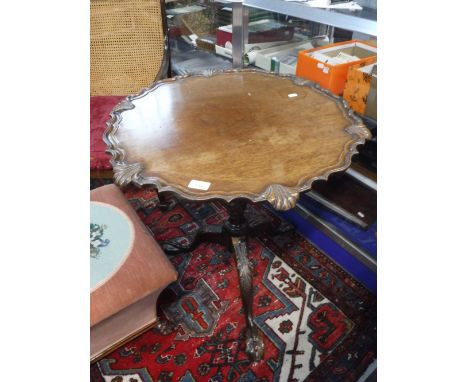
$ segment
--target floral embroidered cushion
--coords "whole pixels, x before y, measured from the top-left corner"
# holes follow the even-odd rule
[[[134,237],[135,236],[134,227],[130,219],[119,209],[110,204],[99,202],[91,202],[90,243],[90,271],[91,291],[95,289],[111,277],[117,271],[127,258],[133,245]]]

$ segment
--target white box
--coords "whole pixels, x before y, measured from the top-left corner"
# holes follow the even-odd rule
[[[232,59],[232,49],[226,48],[227,47],[222,47],[218,45],[215,45],[215,51],[218,55]]]
[[[244,50],[248,55],[251,52],[257,52],[263,49],[286,44],[286,41],[276,41],[274,42],[263,43],[247,44],[245,45]],[[215,52],[220,55],[232,59],[232,44],[228,43],[226,47],[218,46],[220,45],[215,45]]]
[[[257,51],[254,64],[258,67],[268,71],[272,71],[287,74],[291,74],[296,75],[297,55],[299,51],[313,48],[314,46],[311,41],[302,42],[298,42],[269,48]],[[275,66],[279,65],[279,69]]]

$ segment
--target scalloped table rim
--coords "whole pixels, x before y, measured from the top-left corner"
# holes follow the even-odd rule
[[[199,201],[213,199],[221,199],[229,202],[235,199],[244,198],[254,202],[268,201],[277,210],[287,210],[294,207],[299,197],[300,192],[307,191],[312,187],[312,183],[317,180],[327,180],[330,174],[346,170],[351,163],[352,156],[357,153],[357,146],[365,143],[365,139],[371,139],[371,133],[364,125],[361,118],[357,117],[344,100],[328,91],[323,89],[316,83],[292,75],[274,74],[254,69],[235,69],[222,71],[207,70],[199,74],[179,76],[159,81],[135,95],[130,95],[114,107],[110,114],[111,118],[106,122],[107,126],[102,138],[107,146],[106,152],[112,155],[111,163],[113,167],[115,184],[122,187],[132,182],[139,186],[148,185],[155,185],[159,192],[173,192],[187,199]],[[157,177],[145,175],[143,163],[129,163],[126,159],[126,154],[115,136],[121,121],[121,113],[135,107],[132,101],[141,98],[165,84],[191,77],[209,77],[221,74],[234,73],[239,72],[258,73],[283,78],[288,78],[297,85],[308,87],[323,94],[336,102],[345,117],[355,122],[343,129],[354,139],[343,153],[345,155],[344,164],[340,165],[342,161],[342,155],[335,167],[324,169],[321,175],[300,180],[296,186],[292,187],[276,184],[270,184],[261,193],[250,193],[233,191],[224,193],[213,191],[202,194],[192,192],[189,188],[178,186]]]

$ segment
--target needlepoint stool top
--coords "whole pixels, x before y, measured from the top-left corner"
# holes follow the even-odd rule
[[[99,202],[91,202],[90,239],[90,260],[91,264],[90,271],[90,287],[92,291],[102,284],[114,274],[120,267],[129,255],[132,248],[135,234],[134,227],[130,219],[119,209],[110,204]]]

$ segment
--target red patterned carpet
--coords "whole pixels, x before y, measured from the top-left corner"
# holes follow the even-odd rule
[[[233,258],[225,248],[214,244],[202,244],[193,252],[175,256],[171,259],[179,273],[179,280],[169,287],[158,302],[160,319],[174,323],[174,328],[152,329],[91,366],[91,382],[143,382],[240,381],[244,382],[265,381],[356,381],[376,356],[376,298],[348,274],[296,232],[290,232],[271,237],[258,237],[249,240],[249,257],[254,270],[255,295],[254,300],[255,321],[262,333],[265,343],[265,359],[257,364],[250,363],[244,351],[243,332],[245,325],[235,263]],[[131,188],[125,193],[157,240],[179,237],[181,241],[204,224],[215,224],[227,218],[226,212],[221,203],[177,203],[170,211],[161,212],[151,200],[156,195],[147,189],[138,190]],[[265,207],[249,206],[249,216],[260,214],[273,219],[279,224],[285,224]]]

